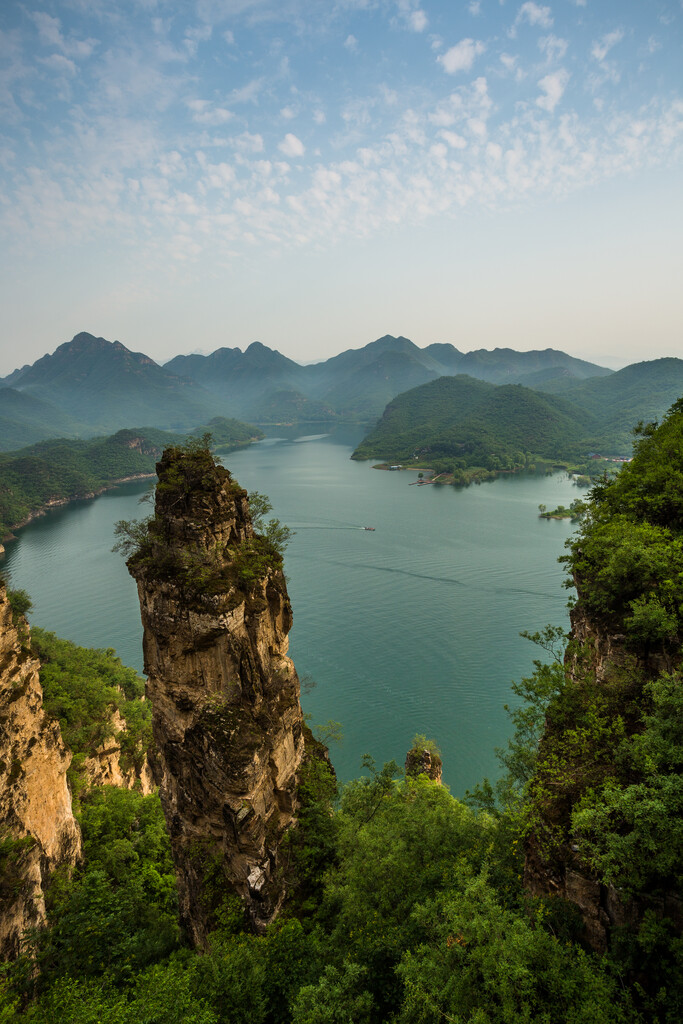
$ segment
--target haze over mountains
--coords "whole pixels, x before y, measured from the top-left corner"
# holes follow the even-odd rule
[[[10,450],[47,437],[86,437],[141,425],[177,431],[189,430],[217,415],[263,424],[340,420],[373,425],[397,396],[443,378],[458,378],[461,384],[447,392],[458,408],[450,411],[442,399],[436,404],[447,419],[442,425],[429,396],[426,411],[432,439],[439,430],[451,430],[455,417],[462,421],[473,379],[488,384],[487,400],[493,403],[492,421],[476,418],[483,436],[489,436],[492,423],[499,432],[524,413],[515,404],[530,403],[538,410],[541,392],[548,414],[548,438],[619,446],[628,452],[632,427],[640,419],[658,418],[683,392],[683,360],[669,359],[640,363],[615,372],[551,348],[521,353],[509,348],[463,352],[449,344],[433,344],[422,349],[406,338],[387,335],[360,348],[347,350],[320,363],[302,365],[256,341],[245,350],[224,347],[210,354],[179,355],[162,366],[144,354],[83,332],[51,353],[0,380],[0,450]],[[496,396],[499,385],[519,385],[523,388]],[[549,425],[557,414],[564,426]],[[532,416],[541,425],[544,417]]]

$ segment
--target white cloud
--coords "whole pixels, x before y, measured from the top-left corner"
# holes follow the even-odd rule
[[[528,0],[520,7],[514,24],[518,24],[524,21],[531,25],[536,25],[548,29],[554,24],[550,7],[537,5],[533,0]]]
[[[264,151],[264,144],[262,136],[259,133],[253,134],[245,132],[240,135],[231,138],[230,143],[238,152],[247,153],[255,153]]]
[[[284,138],[280,143],[278,147],[281,152],[286,156],[290,158],[295,158],[302,157],[305,152],[305,146],[298,137],[291,133],[287,133]]]
[[[316,109],[313,114],[313,119],[316,124],[321,125],[326,122],[326,115],[324,111],[320,109]]]
[[[519,65],[519,59],[517,55],[510,55],[506,53],[502,53],[500,56],[501,63],[505,69],[509,74],[514,75],[515,81],[521,81],[526,77],[526,73]]]
[[[427,16],[423,10],[419,9],[410,13],[408,21],[411,29],[415,32],[420,33],[426,29],[428,25],[428,21]]]
[[[566,54],[568,47],[568,41],[551,34],[550,35],[541,37],[538,42],[539,49],[544,53],[549,63],[562,59]]]
[[[209,25],[203,25],[201,26],[191,27],[185,30],[184,44],[187,51],[191,56],[195,56],[198,50],[199,43],[206,42],[211,38],[213,28]]]
[[[563,95],[569,80],[569,74],[564,68],[558,71],[550,74],[541,79],[538,84],[543,94],[537,98],[536,104],[552,114]]]
[[[358,47],[358,42],[357,38],[353,34],[349,34],[345,40],[344,45],[348,50],[352,51],[356,51]]]
[[[44,66],[53,71],[59,74],[65,74],[72,76],[76,74],[77,70],[75,63],[66,57],[60,54],[53,54],[46,58],[38,58],[39,62]]]
[[[191,112],[195,123],[207,126],[216,126],[224,124],[233,119],[234,115],[231,111],[225,108],[214,106],[210,101],[198,99],[186,101],[186,105]]]
[[[259,94],[264,84],[264,79],[260,77],[250,81],[243,86],[232,90],[228,97],[228,102],[232,104],[243,103],[257,103]]]
[[[470,0],[470,3],[468,5],[468,9],[469,13],[473,16],[477,16],[481,14],[481,0]]]
[[[482,42],[467,38],[462,40],[436,59],[448,74],[454,74],[460,71],[470,71],[475,59],[485,51],[486,47]]]
[[[296,117],[296,110],[291,106],[287,106],[280,109],[280,116],[285,120],[290,120]]]
[[[42,11],[28,13],[37,28],[40,40],[44,45],[57,47],[62,53],[69,57],[80,58],[86,58],[90,56],[98,44],[98,40],[91,38],[80,40],[71,35],[66,39],[62,33],[60,20]]]
[[[591,56],[596,60],[600,62],[604,61],[609,51],[624,38],[624,33],[623,29],[619,28],[603,36],[601,40],[594,42],[591,51]]]
[[[468,144],[465,138],[454,132],[444,129],[439,134],[448,144],[452,149],[465,149]]]

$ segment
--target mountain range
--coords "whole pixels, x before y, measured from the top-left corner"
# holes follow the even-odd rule
[[[207,356],[196,354],[176,357],[162,366],[142,353],[132,352],[120,343],[82,332],[33,364],[18,369],[0,381],[0,451],[50,436],[84,436],[108,433],[138,423],[170,430],[186,430],[219,414],[262,423],[340,420],[372,423],[397,394],[439,377],[463,372],[493,383],[526,383],[528,376],[542,375],[543,380],[578,382],[588,378],[609,376],[611,371],[552,349],[527,353],[506,349],[463,353],[450,344],[436,344],[420,349],[407,338],[388,335],[358,349],[350,349],[322,362],[303,366],[256,341],[243,352],[237,348],[221,348]]]
[[[451,454],[462,444],[475,444],[471,451],[501,452],[507,458],[522,450],[555,457],[572,452],[598,450],[629,455],[632,430],[639,420],[658,419],[683,392],[683,360],[661,359],[634,364],[615,372],[551,348],[523,353],[507,348],[463,352],[449,344],[434,344],[421,349],[407,338],[387,335],[360,348],[350,349],[322,362],[302,365],[256,341],[245,350],[224,347],[208,355],[177,356],[162,366],[143,353],[132,352],[120,343],[82,332],[47,355],[0,380],[0,451],[9,451],[49,437],[81,438],[109,434],[137,423],[172,431],[187,431],[218,416],[268,424],[339,420],[366,424],[372,429],[356,454],[405,459],[408,449],[431,447],[437,440]]]

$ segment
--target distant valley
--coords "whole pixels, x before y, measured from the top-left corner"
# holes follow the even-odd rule
[[[635,424],[660,418],[683,391],[683,360],[661,359],[635,364],[615,372],[551,348],[523,353],[507,348],[464,352],[449,344],[433,344],[421,349],[407,338],[388,335],[359,348],[349,349],[322,362],[302,365],[256,341],[245,350],[224,347],[208,355],[179,355],[162,366],[144,354],[132,352],[122,344],[82,332],[49,354],[0,380],[0,451],[9,452],[51,438],[81,439],[113,434],[137,424],[182,435],[217,417],[228,417],[252,438],[257,431],[244,423],[266,426],[344,421],[368,426],[368,433],[353,457],[421,461],[453,473],[456,482],[467,482],[457,471],[477,466],[492,472],[519,468],[538,458],[567,460],[584,459],[593,451],[628,456]]]

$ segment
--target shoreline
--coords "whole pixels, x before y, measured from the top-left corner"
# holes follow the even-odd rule
[[[0,539],[0,557],[5,553],[5,544],[17,539],[15,532],[55,509],[61,508],[73,502],[83,500],[91,500],[116,487],[121,484],[146,479],[152,479],[156,477],[156,472],[135,474],[116,479],[94,491],[63,498],[57,498],[49,500],[22,520],[16,523],[9,525],[8,530]]]

